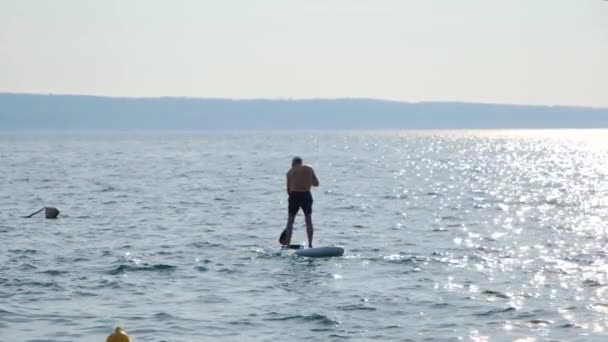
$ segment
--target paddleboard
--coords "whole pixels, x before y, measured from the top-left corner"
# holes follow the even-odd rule
[[[342,256],[344,253],[344,249],[340,247],[330,246],[323,246],[325,247],[320,247],[300,249],[296,250],[294,254],[305,257],[333,257]]]

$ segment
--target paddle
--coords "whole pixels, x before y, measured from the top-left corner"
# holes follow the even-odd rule
[[[286,245],[286,241],[285,241],[287,236],[286,229],[284,229],[281,234],[279,238],[279,243],[284,246]]]
[[[38,213],[39,213],[45,209],[44,207],[39,210],[27,216],[23,216],[23,218],[30,218],[34,215]]]
[[[281,234],[279,238],[279,241],[282,246],[282,248],[287,249],[301,249],[302,247],[301,245],[287,244],[287,240],[286,242],[287,236],[286,229],[284,229]]]

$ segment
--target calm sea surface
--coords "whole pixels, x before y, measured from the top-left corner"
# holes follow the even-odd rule
[[[495,131],[206,133],[0,134],[0,341],[102,341],[119,324],[135,341],[551,341],[606,341],[608,337],[608,130],[554,131]],[[296,153],[315,168],[322,186],[314,191],[315,245],[343,245],[347,251],[342,258],[305,259],[280,251],[277,240],[286,220],[285,172]],[[45,205],[61,209],[60,219],[22,218]],[[305,242],[302,215],[296,220],[295,242]]]

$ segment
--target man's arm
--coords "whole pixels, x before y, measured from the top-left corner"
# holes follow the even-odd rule
[[[315,174],[314,169],[311,168],[312,172],[312,185],[316,187],[320,186],[319,185],[319,181]]]
[[[286,180],[286,189],[288,196],[290,193],[290,179],[289,175],[287,175]]]

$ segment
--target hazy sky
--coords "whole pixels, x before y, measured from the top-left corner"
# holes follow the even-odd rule
[[[253,98],[363,97],[412,101],[445,100],[533,104],[558,104],[608,106],[608,1],[595,0],[222,0],[0,0],[0,92],[67,93],[119,96],[175,96]]]

